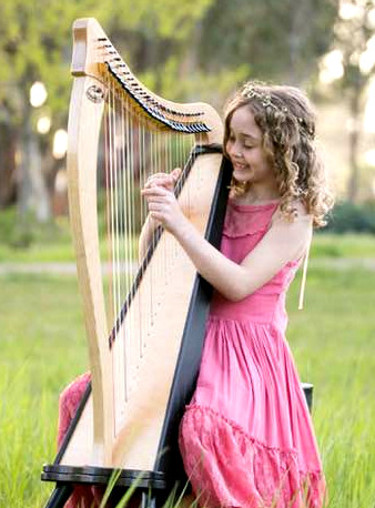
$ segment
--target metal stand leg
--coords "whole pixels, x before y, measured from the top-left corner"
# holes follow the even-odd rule
[[[142,491],[141,506],[141,508],[157,508],[158,505],[157,500],[157,496],[151,492],[147,491]]]
[[[72,485],[66,484],[56,484],[56,486],[45,506],[45,508],[63,508],[66,502],[69,498],[73,490]]]
[[[301,382],[302,386],[306,400],[310,412],[311,414],[313,402],[313,385],[310,383],[305,383]]]

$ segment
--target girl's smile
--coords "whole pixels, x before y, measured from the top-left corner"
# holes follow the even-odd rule
[[[244,164],[242,164],[234,160],[233,159],[232,165],[233,163],[233,168],[238,171],[242,171],[247,169],[248,167],[248,165]]]

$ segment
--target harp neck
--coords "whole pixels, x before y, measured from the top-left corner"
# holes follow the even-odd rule
[[[102,82],[105,74],[109,72],[123,89],[134,101],[147,117],[161,128],[170,129],[174,131],[200,135],[200,141],[206,144],[221,143],[223,138],[223,128],[221,119],[216,110],[206,103],[178,103],[167,100],[155,94],[145,87],[134,75],[110,41],[98,22],[93,18],[83,18],[75,21],[73,27],[73,54],[71,70],[74,77],[90,76]]]

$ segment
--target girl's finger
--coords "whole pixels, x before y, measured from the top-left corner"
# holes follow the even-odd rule
[[[161,199],[156,197],[150,197],[146,198],[148,204],[155,203],[162,204],[166,202],[165,199]]]
[[[148,178],[156,178],[168,176],[168,174],[164,172],[156,172],[158,173],[154,173]]]
[[[145,185],[148,185],[153,183],[162,181],[166,179],[167,178],[166,175],[158,174],[160,175],[153,175],[147,179]]]
[[[145,196],[154,196],[152,195],[159,196],[166,196],[170,194],[170,191],[169,191],[162,187],[158,186],[152,186],[154,187],[145,188],[141,190],[141,194]]]
[[[162,207],[160,203],[156,203],[152,202],[154,203],[149,203],[149,208],[150,212],[156,212],[154,211],[160,212],[162,208]]]
[[[160,185],[168,189],[168,190],[172,190],[177,181],[180,176],[182,171],[181,168],[175,168],[170,174],[164,173],[156,173],[148,178],[144,186],[146,188],[152,187],[156,185]]]
[[[148,187],[156,185],[173,185],[174,181],[172,176],[168,174],[164,173],[157,173],[155,174],[150,176],[147,180],[144,187]]]
[[[175,168],[171,173],[170,175],[172,176],[174,182],[176,182],[180,176],[182,171],[182,169],[180,168]]]
[[[157,212],[150,212],[150,214],[151,218],[161,224],[162,222],[162,218],[163,220],[162,214],[161,214]]]

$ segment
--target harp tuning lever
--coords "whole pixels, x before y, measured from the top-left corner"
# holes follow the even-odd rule
[[[86,94],[89,100],[90,100],[95,103],[99,103],[103,101],[104,97],[104,91],[100,86],[96,85],[92,85],[86,90]]]

